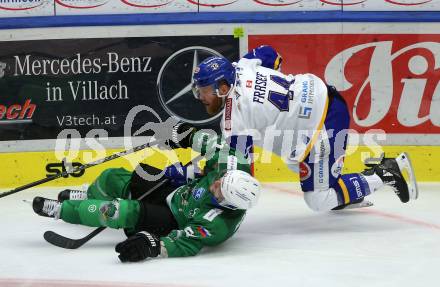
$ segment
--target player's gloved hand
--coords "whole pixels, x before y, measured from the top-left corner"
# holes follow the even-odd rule
[[[272,47],[268,45],[262,45],[258,47],[249,52],[245,55],[244,54],[243,58],[252,59],[257,59],[261,60],[261,64],[262,66],[267,68],[272,69],[279,71],[281,71],[281,64],[283,59],[282,58],[280,54]]]
[[[138,262],[150,257],[157,257],[160,253],[161,248],[160,244],[160,240],[153,234],[144,231],[135,234],[124,241],[117,244],[114,250],[119,254],[118,256],[121,262]]]
[[[180,163],[176,163],[165,168],[165,172],[164,176],[169,179],[170,179],[170,182],[173,186],[178,187],[186,184],[190,182],[196,178],[201,176],[201,175],[200,171],[196,170],[195,166],[191,164],[186,166],[182,166]]]

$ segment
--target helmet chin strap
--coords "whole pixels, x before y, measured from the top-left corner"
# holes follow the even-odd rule
[[[228,97],[232,92],[236,85],[236,81],[234,81],[234,84],[230,86],[230,88],[228,92],[224,95],[220,94],[220,92],[218,88],[215,89],[215,90],[217,97],[223,98],[223,102],[224,100],[224,99]]]

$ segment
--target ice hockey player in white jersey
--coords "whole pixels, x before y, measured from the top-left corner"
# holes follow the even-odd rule
[[[363,198],[386,185],[391,186],[403,203],[418,197],[418,191],[413,170],[407,154],[403,153],[396,158],[381,158],[375,163],[371,163],[362,173],[341,174],[346,148],[350,117],[346,102],[335,88],[327,85],[318,77],[312,74],[287,75],[270,68],[263,66],[264,61],[249,54],[234,65],[223,57],[209,57],[199,64],[194,73],[194,89],[199,99],[205,106],[208,113],[215,114],[224,109],[221,125],[223,134],[229,144],[252,158],[254,144],[279,155],[291,169],[300,173],[300,181],[306,203],[312,210],[321,211],[372,205]],[[259,155],[261,161],[269,160],[270,156],[263,154]]]

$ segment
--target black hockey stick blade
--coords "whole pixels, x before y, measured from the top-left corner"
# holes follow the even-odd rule
[[[85,237],[78,239],[73,239],[65,237],[56,233],[52,231],[46,231],[43,236],[46,241],[51,244],[61,248],[70,249],[76,249],[80,247],[105,229],[107,228],[105,227],[99,227]]]

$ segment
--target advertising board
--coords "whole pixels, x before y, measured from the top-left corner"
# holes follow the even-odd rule
[[[124,137],[124,124],[128,115],[132,109],[138,106],[149,107],[139,112],[134,119],[133,128],[138,128],[147,122],[163,121],[172,116],[199,126],[217,128],[220,114],[212,116],[207,114],[202,103],[195,98],[191,88],[192,74],[197,64],[205,58],[214,55],[222,55],[232,60],[238,59],[238,40],[230,36],[194,36],[72,39],[17,41],[0,42],[0,141],[51,139],[55,139],[63,129],[77,129],[83,138],[90,130],[97,129],[105,130],[108,137]]]

